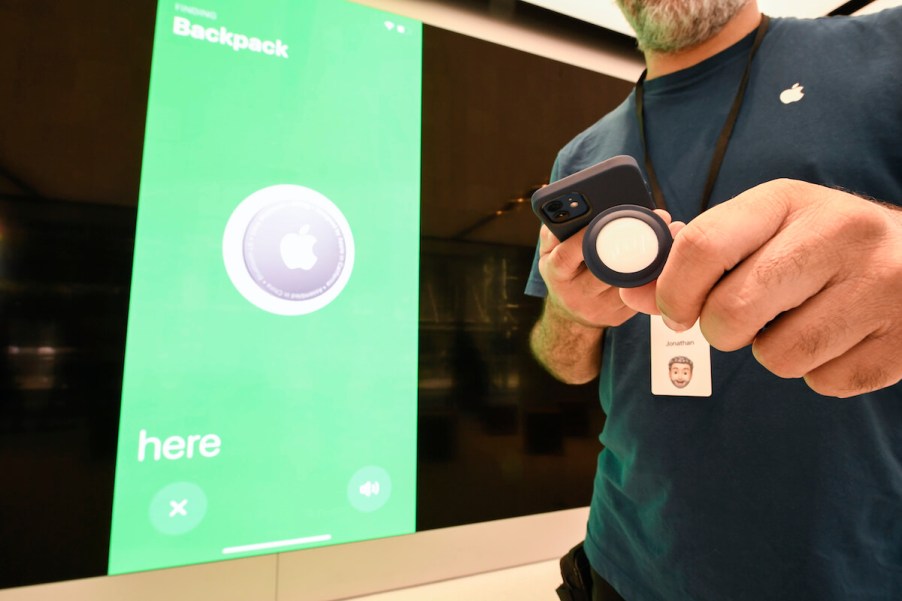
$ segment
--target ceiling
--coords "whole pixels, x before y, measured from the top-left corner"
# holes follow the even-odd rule
[[[607,2],[600,0],[524,0],[524,1],[628,35],[632,35],[632,31],[613,0]],[[766,14],[777,17],[811,17],[824,16],[845,5],[865,5],[859,11],[850,11],[856,13],[872,12],[892,6],[902,5],[902,0],[878,0],[871,2],[846,2],[835,0],[796,0],[790,3],[783,0],[758,0],[759,8]]]
[[[891,7],[902,6],[902,0],[874,0],[852,14],[866,14],[879,11]]]

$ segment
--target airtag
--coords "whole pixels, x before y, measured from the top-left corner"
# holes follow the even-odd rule
[[[592,220],[587,229],[583,244],[584,259],[590,271],[599,279],[613,286],[628,288],[641,286],[655,280],[660,274],[667,259],[672,243],[672,239],[667,223],[652,211],[637,205],[620,205],[604,211]]]
[[[601,229],[596,239],[595,248],[601,262],[614,271],[621,273],[633,273],[643,270],[655,260],[658,250],[658,241],[654,230],[646,223],[633,217],[623,217],[610,222]]]

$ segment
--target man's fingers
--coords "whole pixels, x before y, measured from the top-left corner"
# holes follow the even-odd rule
[[[806,374],[804,378],[808,386],[819,394],[844,398],[883,388],[899,382],[902,377],[902,355],[898,343],[898,332],[894,336],[884,333],[874,333],[844,354],[826,363]],[[882,358],[876,362],[875,357]]]
[[[552,251],[560,242],[546,225],[542,224],[539,231],[540,253],[542,256]]]
[[[624,304],[636,311],[651,315],[658,315],[660,312],[657,306],[656,293],[656,280],[640,287],[620,289],[620,296]],[[678,233],[686,224],[682,222],[676,222],[670,223],[670,216],[664,211],[656,210],[669,224],[670,231],[672,236],[676,236]]]
[[[583,325],[593,327],[603,327],[619,325],[634,315],[634,311],[622,303],[617,289],[609,286],[595,278],[585,267],[583,271],[554,291],[550,291],[549,299],[553,302],[574,321]]]
[[[657,306],[669,320],[686,328],[691,327],[699,316],[705,301],[712,289],[722,277],[776,234],[790,212],[790,204],[786,200],[791,184],[770,182],[757,187],[730,201],[714,207],[697,218],[681,230],[675,238],[670,257],[658,281],[657,294]]]
[[[808,219],[801,218],[787,225],[776,237],[769,240],[721,279],[709,293],[700,314],[702,333],[714,347],[724,351],[736,350],[751,343],[763,327],[779,315],[802,305],[820,293],[831,280],[842,260],[837,253],[819,237],[811,235]]]
[[[544,224],[540,231],[540,260],[544,260],[550,276],[554,278],[571,279],[585,270],[582,249],[582,240],[584,236],[584,231],[579,232],[561,243]]]
[[[810,299],[802,306],[779,316],[776,320],[756,336],[752,348],[755,357],[766,369],[783,378],[797,378],[802,377],[847,352],[867,338],[875,328],[875,324],[853,318],[848,312],[835,310],[839,299],[854,297],[854,291],[848,286],[837,286],[826,290]]]
[[[661,209],[654,209],[653,212],[663,219],[668,225],[673,225],[671,222],[672,218],[668,211]],[[672,227],[671,228],[671,234],[676,234]],[[674,222],[674,224],[677,223],[684,225],[686,225],[681,222]]]
[[[644,314],[653,315],[660,314],[656,304],[656,281],[635,288],[623,288],[619,289],[621,301],[633,310]]]

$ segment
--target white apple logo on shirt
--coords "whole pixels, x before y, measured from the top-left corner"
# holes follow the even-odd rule
[[[804,95],[803,91],[804,87],[799,84],[801,83],[795,83],[792,87],[783,91],[780,95],[780,101],[784,104],[788,104],[800,101]]]
[[[318,259],[313,251],[313,246],[317,243],[317,238],[309,233],[310,228],[309,223],[300,227],[297,233],[288,233],[282,239],[280,243],[280,251],[281,257],[285,265],[290,269],[299,269],[308,270],[312,269]]]

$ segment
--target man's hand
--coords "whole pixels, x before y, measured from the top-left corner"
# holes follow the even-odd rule
[[[597,376],[600,366],[600,342],[605,328],[619,325],[635,315],[636,311],[626,306],[620,297],[617,289],[598,280],[586,267],[582,253],[583,230],[561,243],[544,224],[540,230],[539,269],[548,289],[544,310],[531,335],[531,347],[537,359],[557,378],[570,383],[584,383]],[[658,212],[668,223],[671,219],[666,212]]]
[[[714,347],[727,352],[751,344],[755,358],[767,369],[782,378],[802,378],[819,394],[846,397],[893,385],[902,378],[902,211],[840,191],[799,181],[777,180],[754,188],[702,214],[678,233],[665,268],[656,283],[620,293],[625,302],[638,311],[661,314],[673,329],[684,330],[700,318],[701,331]]]
[[[584,229],[561,243],[544,224],[540,231],[539,260],[538,267],[548,289],[547,303],[553,305],[562,315],[583,326],[591,328],[600,328],[619,325],[637,313],[624,304],[618,293],[618,289],[601,282],[590,272],[583,261],[582,244],[585,233]]]

